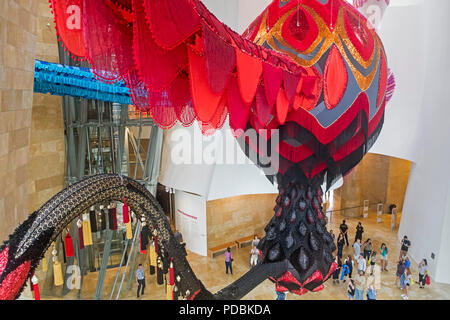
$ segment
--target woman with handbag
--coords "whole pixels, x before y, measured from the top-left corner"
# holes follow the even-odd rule
[[[419,264],[419,288],[424,288],[424,287],[426,283],[427,274],[428,270],[427,261],[426,259],[422,259],[422,260]]]
[[[233,274],[232,271],[232,265],[233,259],[230,247],[228,247],[224,254],[225,256],[226,274],[228,274],[228,270],[230,270],[231,275]]]

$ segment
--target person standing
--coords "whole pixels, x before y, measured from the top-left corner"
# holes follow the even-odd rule
[[[336,269],[333,273],[333,284],[337,283],[338,285],[339,283],[339,276],[342,268],[342,264],[341,260],[339,256],[336,256],[335,261],[336,265],[337,263],[337,267]]]
[[[345,242],[344,236],[342,232],[340,232],[337,241],[337,247],[338,251],[337,255],[338,255],[340,259],[342,259],[343,251],[343,249]]]
[[[232,271],[232,265],[233,259],[230,247],[228,247],[224,254],[225,256],[226,274],[228,274],[228,270],[230,270],[230,273],[233,274]]]
[[[408,257],[405,257],[404,260],[404,265],[406,269],[410,269],[410,265],[411,263]]]
[[[364,229],[361,222],[358,222],[358,224],[356,228],[355,243],[358,238],[362,243],[362,237],[364,230]]]
[[[366,272],[369,276],[368,280],[367,281],[367,286],[372,285],[374,286],[375,290],[380,290],[381,288],[381,270],[380,266],[375,263],[374,259],[372,262],[371,260],[371,265],[367,267]]]
[[[252,241],[252,246],[253,246],[257,247],[260,241],[260,238],[259,240],[258,235],[255,235],[253,240]]]
[[[333,241],[333,243],[336,239],[335,235],[333,231],[334,230],[330,230],[329,232],[331,237]]]
[[[411,245],[411,242],[409,241],[407,236],[405,235],[401,242],[401,245],[400,258],[402,258],[406,256]]]
[[[281,291],[276,290],[277,298],[276,300],[286,300],[286,293]]]
[[[355,260],[359,260],[358,259],[361,253],[361,244],[359,239],[357,239],[357,240],[353,245],[354,252],[354,256]]]
[[[350,255],[345,259],[344,263],[343,272],[343,282],[345,283],[348,278],[350,279],[352,278],[353,266],[353,261]],[[342,275],[341,278],[342,280]]]
[[[365,259],[369,259],[371,257],[372,249],[372,243],[370,238],[368,239],[367,239],[363,246],[363,255]]]
[[[344,235],[347,247],[349,246],[348,236],[347,232],[348,230],[348,226],[346,224],[346,220],[343,220],[342,224],[340,226],[340,230]]]
[[[397,266],[396,275],[396,281],[395,283],[397,287],[399,287],[400,281],[401,283],[401,278],[404,273],[405,269],[404,263],[403,259],[399,259]]]
[[[426,259],[422,259],[422,260],[419,264],[419,288],[424,288],[426,283],[426,279],[428,270],[427,261]]]
[[[405,293],[401,295],[403,299],[408,300],[409,298],[409,292],[410,286],[412,282],[412,275],[409,269],[405,268],[404,277],[404,284],[403,288],[405,291]]]
[[[377,291],[375,287],[373,285],[369,285],[371,286],[368,286],[367,293],[367,300],[376,300],[376,295]]]
[[[364,276],[364,271],[359,271],[357,275],[354,279],[355,283],[355,290],[356,300],[363,300],[364,292],[364,288],[366,280]]]
[[[388,258],[388,249],[385,243],[382,243],[380,250],[381,269],[381,271],[389,271],[387,270]]]
[[[348,300],[353,300],[355,297],[355,287],[354,280],[350,279],[349,284],[348,282],[347,292]]]
[[[362,254],[359,255],[361,256],[359,256],[357,261],[358,267],[358,274],[361,271],[365,271],[366,269],[366,261]]]
[[[143,297],[146,284],[145,283],[145,277],[144,268],[142,264],[139,264],[138,268],[136,272],[137,293],[137,298],[141,297],[139,296],[142,295]],[[141,290],[141,295],[140,293]]]
[[[251,250],[250,261],[250,266],[251,268],[257,265],[258,263],[259,255],[259,251],[256,246],[253,246]]]

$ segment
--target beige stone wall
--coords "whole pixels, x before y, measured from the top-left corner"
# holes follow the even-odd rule
[[[62,97],[39,94],[34,94],[33,101],[31,128],[30,150],[28,158],[29,168],[28,185],[29,193],[28,204],[30,213],[38,209],[47,201],[64,187],[65,165],[65,153],[64,126],[62,110]],[[39,16],[38,20],[36,50],[36,59],[52,62],[59,62],[58,49],[57,40],[52,15],[47,0],[36,0],[39,2],[38,11]]]
[[[273,208],[275,207],[277,194],[263,194],[259,195],[245,195],[210,201],[206,203],[207,221],[207,236],[208,248],[210,248],[254,234],[264,235],[264,228],[268,223],[274,214]]]
[[[396,204],[399,211],[402,211],[404,198],[408,182],[411,165],[409,161],[377,154],[368,153],[357,167],[356,167],[345,177],[343,186],[334,192],[335,210],[340,209],[346,209],[341,212],[345,217],[359,217],[362,213],[362,208],[352,209],[347,209],[353,207],[362,206],[364,200],[369,200],[370,204],[384,203],[384,212],[388,212],[388,208],[390,204]],[[376,210],[375,206],[371,206],[369,210]]]
[[[0,0],[0,7],[0,221],[0,241],[5,240],[18,224],[28,216],[28,160],[33,94],[34,64],[36,49],[37,15],[39,2],[34,0]]]

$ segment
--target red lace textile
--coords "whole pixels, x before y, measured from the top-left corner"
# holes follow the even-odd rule
[[[280,129],[287,132],[297,125],[296,137],[301,147],[282,141],[276,149],[282,158],[280,172],[284,173],[297,164],[310,178],[327,169],[345,167],[344,173],[357,162],[356,153],[368,152],[363,145],[377,135],[382,123],[386,99],[391,97],[387,60],[381,41],[375,32],[367,27],[366,20],[356,9],[343,0],[330,0],[325,3],[314,0],[273,1],[241,36],[223,24],[198,0],[51,0],[59,37],[74,56],[88,60],[96,74],[107,82],[123,78],[130,89],[133,102],[139,110],[150,112],[158,125],[166,130],[178,122],[187,127],[197,120],[204,134],[210,134],[222,126],[229,114],[230,125],[237,137],[250,126],[259,133],[261,129]],[[302,129],[314,138],[305,143],[306,135]],[[350,156],[354,157],[345,165],[341,165]],[[321,145],[315,149],[312,142]]]

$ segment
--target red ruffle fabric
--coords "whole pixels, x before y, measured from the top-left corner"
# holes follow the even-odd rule
[[[320,144],[326,145],[335,140],[363,110],[366,119],[370,113],[366,88],[329,126],[323,127],[311,112],[322,99],[328,111],[336,108],[341,102],[351,76],[345,67],[351,62],[342,48],[344,44],[355,52],[359,63],[365,66],[374,57],[380,60],[375,66],[381,69],[378,79],[377,111],[372,120],[367,119],[370,134],[374,131],[383,116],[389,76],[385,54],[376,35],[365,26],[357,10],[342,0],[329,1],[325,4],[312,0],[291,1],[281,7],[279,0],[274,0],[269,6],[241,36],[222,23],[198,0],[50,0],[59,37],[74,56],[88,60],[96,74],[105,81],[124,80],[130,89],[132,100],[137,109],[152,114],[156,124],[165,129],[170,128],[178,122],[187,127],[197,120],[203,134],[210,134],[222,127],[228,115],[236,138],[250,126],[257,130],[278,128],[292,121],[310,132]],[[295,56],[269,49],[275,45],[268,38],[269,46],[262,44],[261,37],[284,18],[278,36],[294,50],[303,54]],[[278,151],[294,164],[313,151],[280,144]],[[339,159],[364,142],[355,137],[330,156]],[[307,60],[317,44],[318,56],[327,54],[324,70]],[[354,66],[352,72],[359,77],[359,85],[368,83]],[[320,160],[310,174],[327,168]],[[337,32],[345,38],[339,44],[336,36],[330,41],[332,32]],[[330,51],[318,50],[323,38]]]

